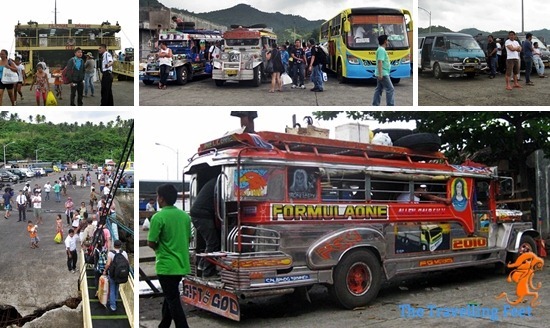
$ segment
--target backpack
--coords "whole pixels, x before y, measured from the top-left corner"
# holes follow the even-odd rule
[[[326,54],[323,49],[319,46],[315,46],[315,48],[316,58],[319,64],[323,65],[327,64],[327,58]]]
[[[72,83],[71,78],[73,74],[73,69],[68,69],[69,65],[68,63],[62,71],[62,78],[63,84],[68,84]],[[74,65],[74,58],[71,58],[72,61],[73,59],[73,67]],[[70,60],[69,61],[70,63]]]
[[[121,251],[118,252],[112,251],[113,254],[115,254],[110,265],[109,270],[109,276],[113,279],[115,283],[119,284],[122,283],[126,283],[128,280],[130,265],[129,267],[129,262],[124,256]]]

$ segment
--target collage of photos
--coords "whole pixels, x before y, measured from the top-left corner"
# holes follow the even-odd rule
[[[540,0],[487,2],[435,0],[339,0],[269,1],[257,0],[202,2],[162,0],[72,2],[68,0],[22,1],[7,6],[0,27],[0,106],[12,106],[0,111],[0,266],[0,328],[218,328],[298,328],[440,326],[453,327],[546,327],[550,316],[545,310],[550,298],[550,245],[550,114],[549,110],[550,28],[545,19],[550,4]],[[376,106],[399,106],[399,110],[352,111]]]

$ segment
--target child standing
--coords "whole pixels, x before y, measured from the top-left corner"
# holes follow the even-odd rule
[[[40,106],[40,98],[44,99],[43,100],[43,105],[46,106],[46,100],[47,94],[50,88],[48,77],[43,68],[41,64],[36,66],[37,71],[33,79],[30,89],[32,91],[34,85],[36,85],[36,92],[35,94],[37,106]]]
[[[56,234],[59,233],[61,234],[62,240],[63,238],[63,225],[62,218],[60,214],[58,214],[56,220]]]
[[[31,241],[31,248],[38,248],[39,236],[38,238],[37,230],[38,226],[33,224],[29,219],[27,229],[29,233]]]
[[[52,72],[52,76],[55,78],[54,83],[54,88],[56,95],[56,97],[60,100],[62,100],[62,84],[63,84],[61,79],[62,77],[62,73],[61,69],[57,68]]]

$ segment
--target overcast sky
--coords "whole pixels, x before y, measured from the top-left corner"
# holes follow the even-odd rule
[[[240,3],[248,4],[257,9],[266,12],[280,12],[284,14],[290,14],[302,16],[310,20],[325,20],[334,16],[340,11],[347,8],[362,7],[381,7],[402,8],[412,10],[412,0],[373,0],[366,2],[363,0],[344,0],[340,1],[326,0],[304,0],[300,1],[292,0],[251,0],[241,1],[237,0],[197,1],[163,0],[158,1],[170,8],[174,8],[183,9],[197,13],[208,12],[232,7]]]
[[[56,124],[65,122],[70,123],[78,122],[79,124],[89,121],[97,124],[100,122],[106,123],[110,121],[115,121],[117,116],[120,115],[121,119],[125,120],[134,118],[134,114],[133,111],[95,111],[73,110],[49,110],[45,111],[44,109],[40,108],[25,107],[14,110],[9,107],[3,107],[10,113],[17,113],[20,119],[29,122],[29,115],[33,115],[33,119],[37,114],[45,115],[47,122],[51,122]]]
[[[113,26],[118,21],[122,29],[116,36],[121,37],[122,48],[131,47],[137,48],[138,44],[138,14],[137,1],[119,1],[99,0],[89,1],[57,0],[57,24],[66,24],[68,19],[72,19],[74,24],[100,24],[105,21],[109,21]],[[54,0],[18,0],[16,1],[2,1],[3,13],[0,23],[0,49],[7,49],[12,57],[15,46],[14,37],[14,29],[18,22],[25,24],[29,21],[35,21],[41,24],[54,24]]]
[[[176,174],[175,169],[178,159],[175,152],[179,152],[179,162],[180,172],[187,163],[187,159],[192,157],[201,143],[222,137],[226,132],[238,129],[240,124],[239,118],[230,116],[230,109],[208,108],[208,115],[201,114],[197,115],[197,110],[185,111],[184,109],[164,108],[155,108],[154,112],[145,114],[144,110],[148,111],[152,108],[142,108],[136,123],[135,131],[136,157],[136,177],[141,180],[167,180],[176,180]],[[305,127],[304,116],[312,116],[312,110],[304,108],[296,109],[286,107],[261,110],[255,122],[256,131],[265,131],[284,132],[286,126],[292,126],[292,114],[296,114],[298,123]],[[331,129],[331,138],[334,138],[334,127],[355,121],[345,118],[345,114],[341,113],[336,120],[314,122],[315,126]],[[414,123],[395,123],[383,125],[387,127],[414,128]],[[373,130],[382,126],[375,121],[363,121],[362,124],[368,125]],[[158,146],[154,143],[159,143],[166,146]],[[331,110],[331,107],[324,110]]]
[[[418,0],[418,6],[423,8],[431,12],[431,18],[432,26],[440,25],[445,26],[454,31],[474,27],[484,31],[493,32],[499,30],[513,30],[517,32],[521,32],[522,23],[521,10],[521,5],[524,1],[524,10],[525,18],[524,22],[525,32],[546,28],[550,28],[549,18],[550,10],[550,2],[546,0],[488,0],[484,1],[474,0],[463,0],[459,1],[451,0]],[[429,14],[419,9],[417,22],[419,27],[429,28]]]

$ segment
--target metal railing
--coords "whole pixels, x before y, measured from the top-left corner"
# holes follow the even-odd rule
[[[18,37],[16,40],[16,47],[20,48],[31,47],[81,47],[99,46],[100,44],[104,43],[110,48],[120,49],[121,45],[121,39],[118,37],[99,37],[91,40],[88,36],[78,37],[74,37],[64,36],[60,37],[52,36],[46,37]]]

